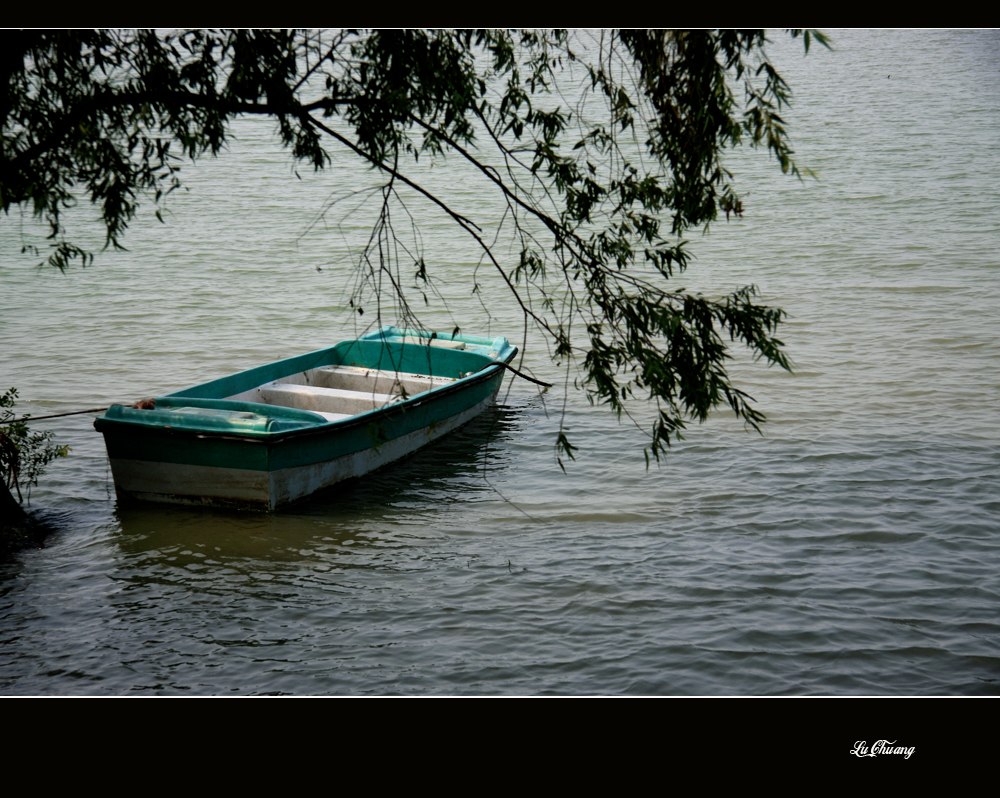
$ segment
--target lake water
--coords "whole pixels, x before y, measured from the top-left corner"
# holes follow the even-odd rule
[[[788,117],[799,162],[817,172],[818,180],[785,178],[764,157],[738,156],[731,161],[747,193],[745,217],[692,242],[697,260],[680,284],[715,292],[753,283],[791,315],[783,335],[795,364],[794,375],[740,363],[735,368],[770,419],[761,438],[721,414],[691,432],[659,467],[645,468],[641,434],[575,396],[512,381],[494,411],[424,452],[367,479],[269,517],[162,507],[118,508],[102,441],[87,415],[39,423],[73,448],[33,493],[31,506],[56,527],[45,546],[0,565],[0,694],[174,695],[349,694],[802,694],[977,695],[1000,690],[1000,32],[835,32],[833,52],[777,41],[773,49],[797,99]],[[16,215],[0,221],[0,388],[17,385],[34,415],[135,400],[351,337],[373,321],[374,307],[360,319],[346,306],[368,219],[359,189],[371,176],[350,163],[298,181],[266,124],[247,124],[224,158],[183,170],[190,190],[172,199],[167,224],[137,222],[126,239],[129,252],[102,255],[93,267],[64,274],[38,269],[19,252],[23,223]],[[507,335],[526,350],[525,364],[544,379],[562,378],[537,336],[522,342],[519,312],[484,268],[473,245],[441,217],[416,208],[421,239],[441,293],[420,311],[427,323]],[[424,177],[483,218],[495,212],[484,191],[447,164],[435,164]],[[562,412],[579,457],[560,472],[553,446]],[[470,293],[472,273],[482,276],[484,301]]]

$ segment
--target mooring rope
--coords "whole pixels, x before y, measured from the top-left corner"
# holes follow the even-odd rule
[[[548,388],[553,387],[552,383],[545,382],[532,377],[520,371],[507,363],[497,362],[496,365],[500,365],[513,373],[517,376],[528,381],[543,387]]]
[[[11,424],[21,422],[31,422],[68,416],[92,413],[98,413],[106,411],[109,407],[101,407],[84,410],[72,411],[62,413],[39,416],[27,416],[17,419],[11,419],[4,421],[0,421],[0,425],[7,424]]]

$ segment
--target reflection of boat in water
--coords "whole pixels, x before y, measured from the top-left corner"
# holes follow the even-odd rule
[[[502,382],[504,367],[518,351],[504,339],[417,332],[387,327],[356,340],[245,371],[159,398],[147,408],[114,405],[94,423],[104,435],[119,497],[174,503],[209,504],[272,509],[349,478],[361,476],[409,454],[470,421],[492,404]]]

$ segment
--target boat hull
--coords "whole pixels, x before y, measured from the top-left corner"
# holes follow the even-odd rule
[[[147,417],[135,411],[119,411],[124,421],[111,417],[98,420],[97,426],[104,434],[116,490],[120,500],[210,505],[269,510],[300,500],[345,480],[362,476],[402,458],[469,422],[492,404],[502,383],[504,372],[498,363],[508,361],[516,350],[508,346],[499,359],[492,356],[478,372],[450,377],[454,381],[412,397],[332,423],[319,423],[274,434],[263,432],[236,434],[226,428],[210,429],[190,425],[136,422]],[[248,395],[247,385],[262,377],[289,373],[288,362],[296,368],[326,359],[313,354],[290,360],[275,370],[253,370],[171,395],[162,400],[167,405],[187,403],[211,407],[254,407],[218,397]],[[434,369],[444,372],[450,353],[435,353]],[[466,357],[459,369],[471,362]]]

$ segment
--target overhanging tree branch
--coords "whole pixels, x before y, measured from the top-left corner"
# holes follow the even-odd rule
[[[192,31],[161,34],[150,31],[0,31],[0,207],[30,206],[49,226],[54,266],[94,257],[68,238],[61,213],[83,191],[100,208],[109,246],[117,246],[144,195],[158,203],[179,185],[177,148],[189,159],[220,153],[235,117],[263,115],[275,119],[280,139],[296,159],[321,170],[330,163],[324,142],[333,141],[387,176],[380,214],[368,246],[392,263],[384,289],[398,297],[399,312],[410,313],[398,270],[399,257],[413,258],[418,277],[427,278],[427,263],[393,234],[391,205],[403,202],[397,188],[405,185],[457,223],[500,277],[525,317],[541,331],[555,361],[573,369],[589,399],[631,419],[630,402],[651,402],[657,411],[647,453],[657,458],[690,420],[702,420],[721,403],[755,429],[764,418],[726,371],[735,342],[769,365],[790,366],[777,333],[783,312],[760,304],[750,286],[715,300],[676,289],[669,281],[690,262],[684,231],[744,212],[743,201],[722,158],[729,148],[746,145],[768,149],[783,172],[798,174],[782,116],[790,90],[768,59],[763,31],[619,31],[580,41],[563,31],[344,31],[328,36],[306,31]],[[447,202],[415,176],[419,160],[450,155],[464,159],[502,200],[505,210],[489,225]],[[496,252],[502,229],[520,249],[515,264],[505,264]],[[556,447],[570,457],[574,448],[561,429]],[[824,36],[793,31],[807,47]]]

